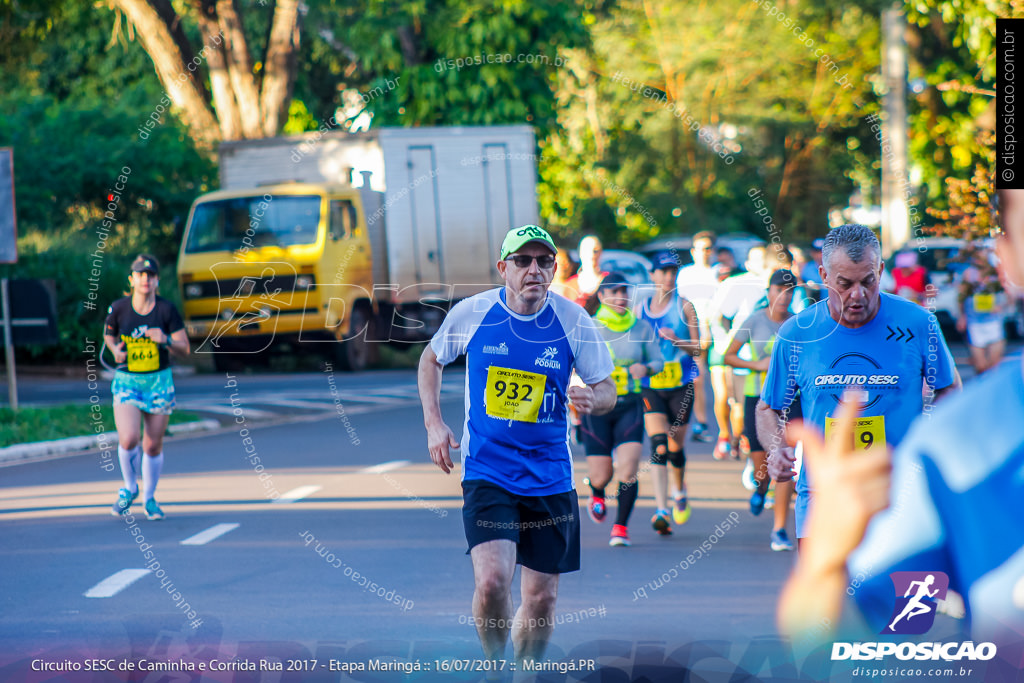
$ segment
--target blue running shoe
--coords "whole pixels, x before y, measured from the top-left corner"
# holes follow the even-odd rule
[[[750,509],[753,516],[758,516],[763,512],[765,501],[765,495],[755,491],[751,496],[749,503]]]
[[[742,485],[749,491],[755,491],[757,488],[757,483],[754,476],[754,465],[752,459],[748,458],[741,476]]]
[[[162,520],[165,516],[161,509],[154,499],[149,499],[145,504],[145,510],[148,520]]]
[[[785,529],[784,529],[773,530],[770,535],[771,541],[771,549],[774,551],[791,551],[795,548],[789,539]]]
[[[713,439],[706,424],[702,423],[696,423],[692,430],[691,438],[693,441],[704,442],[711,442]]]
[[[120,516],[128,512],[131,505],[138,496],[138,491],[132,493],[126,488],[120,488],[118,494],[118,500],[112,505],[112,516]]]
[[[661,510],[658,510],[651,520],[653,529],[661,535],[671,535],[672,531],[668,520],[669,520],[670,513],[666,508]]]

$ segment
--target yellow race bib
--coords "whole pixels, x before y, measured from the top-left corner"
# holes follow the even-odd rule
[[[886,446],[884,423],[884,416],[858,417],[854,424],[854,449],[866,450],[875,446]],[[838,420],[831,418],[826,418],[825,433],[826,442],[832,438],[832,433]]]
[[[629,376],[627,370],[622,367],[615,367],[611,373],[611,377],[615,383],[616,391],[617,395],[621,396],[627,394],[629,390]]]
[[[547,376],[542,374],[513,369],[491,366],[488,370],[485,398],[486,415],[500,419],[536,423],[543,400]]]
[[[127,371],[142,373],[155,371],[159,369],[160,362],[158,348],[155,342],[147,337],[136,339],[126,340],[127,360]]]
[[[677,387],[680,385],[682,377],[681,363],[678,361],[669,361],[665,363],[662,371],[650,377],[649,387],[653,389],[669,389]]]
[[[984,294],[975,294],[973,297],[973,306],[975,311],[979,313],[987,313],[993,311],[995,304],[995,295],[991,293],[986,293]]]

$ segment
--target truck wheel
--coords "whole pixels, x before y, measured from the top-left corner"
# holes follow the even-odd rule
[[[365,326],[365,332],[345,341],[336,343],[334,348],[336,360],[343,371],[361,371],[376,361],[376,345],[373,338],[374,321],[364,308],[356,308],[352,314],[350,330],[362,330]]]

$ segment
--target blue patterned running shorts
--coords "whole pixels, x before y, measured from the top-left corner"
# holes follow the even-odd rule
[[[138,407],[141,411],[152,414],[171,414],[175,406],[175,391],[170,367],[160,371],[149,373],[132,373],[121,371],[116,371],[112,386],[112,391],[115,403],[125,403]]]

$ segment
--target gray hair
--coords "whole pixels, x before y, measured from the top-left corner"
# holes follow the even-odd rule
[[[826,270],[830,269],[829,265],[832,253],[841,248],[853,263],[860,263],[867,257],[881,259],[881,246],[874,232],[868,227],[858,224],[846,224],[833,229],[826,236],[822,250],[822,262]]]

